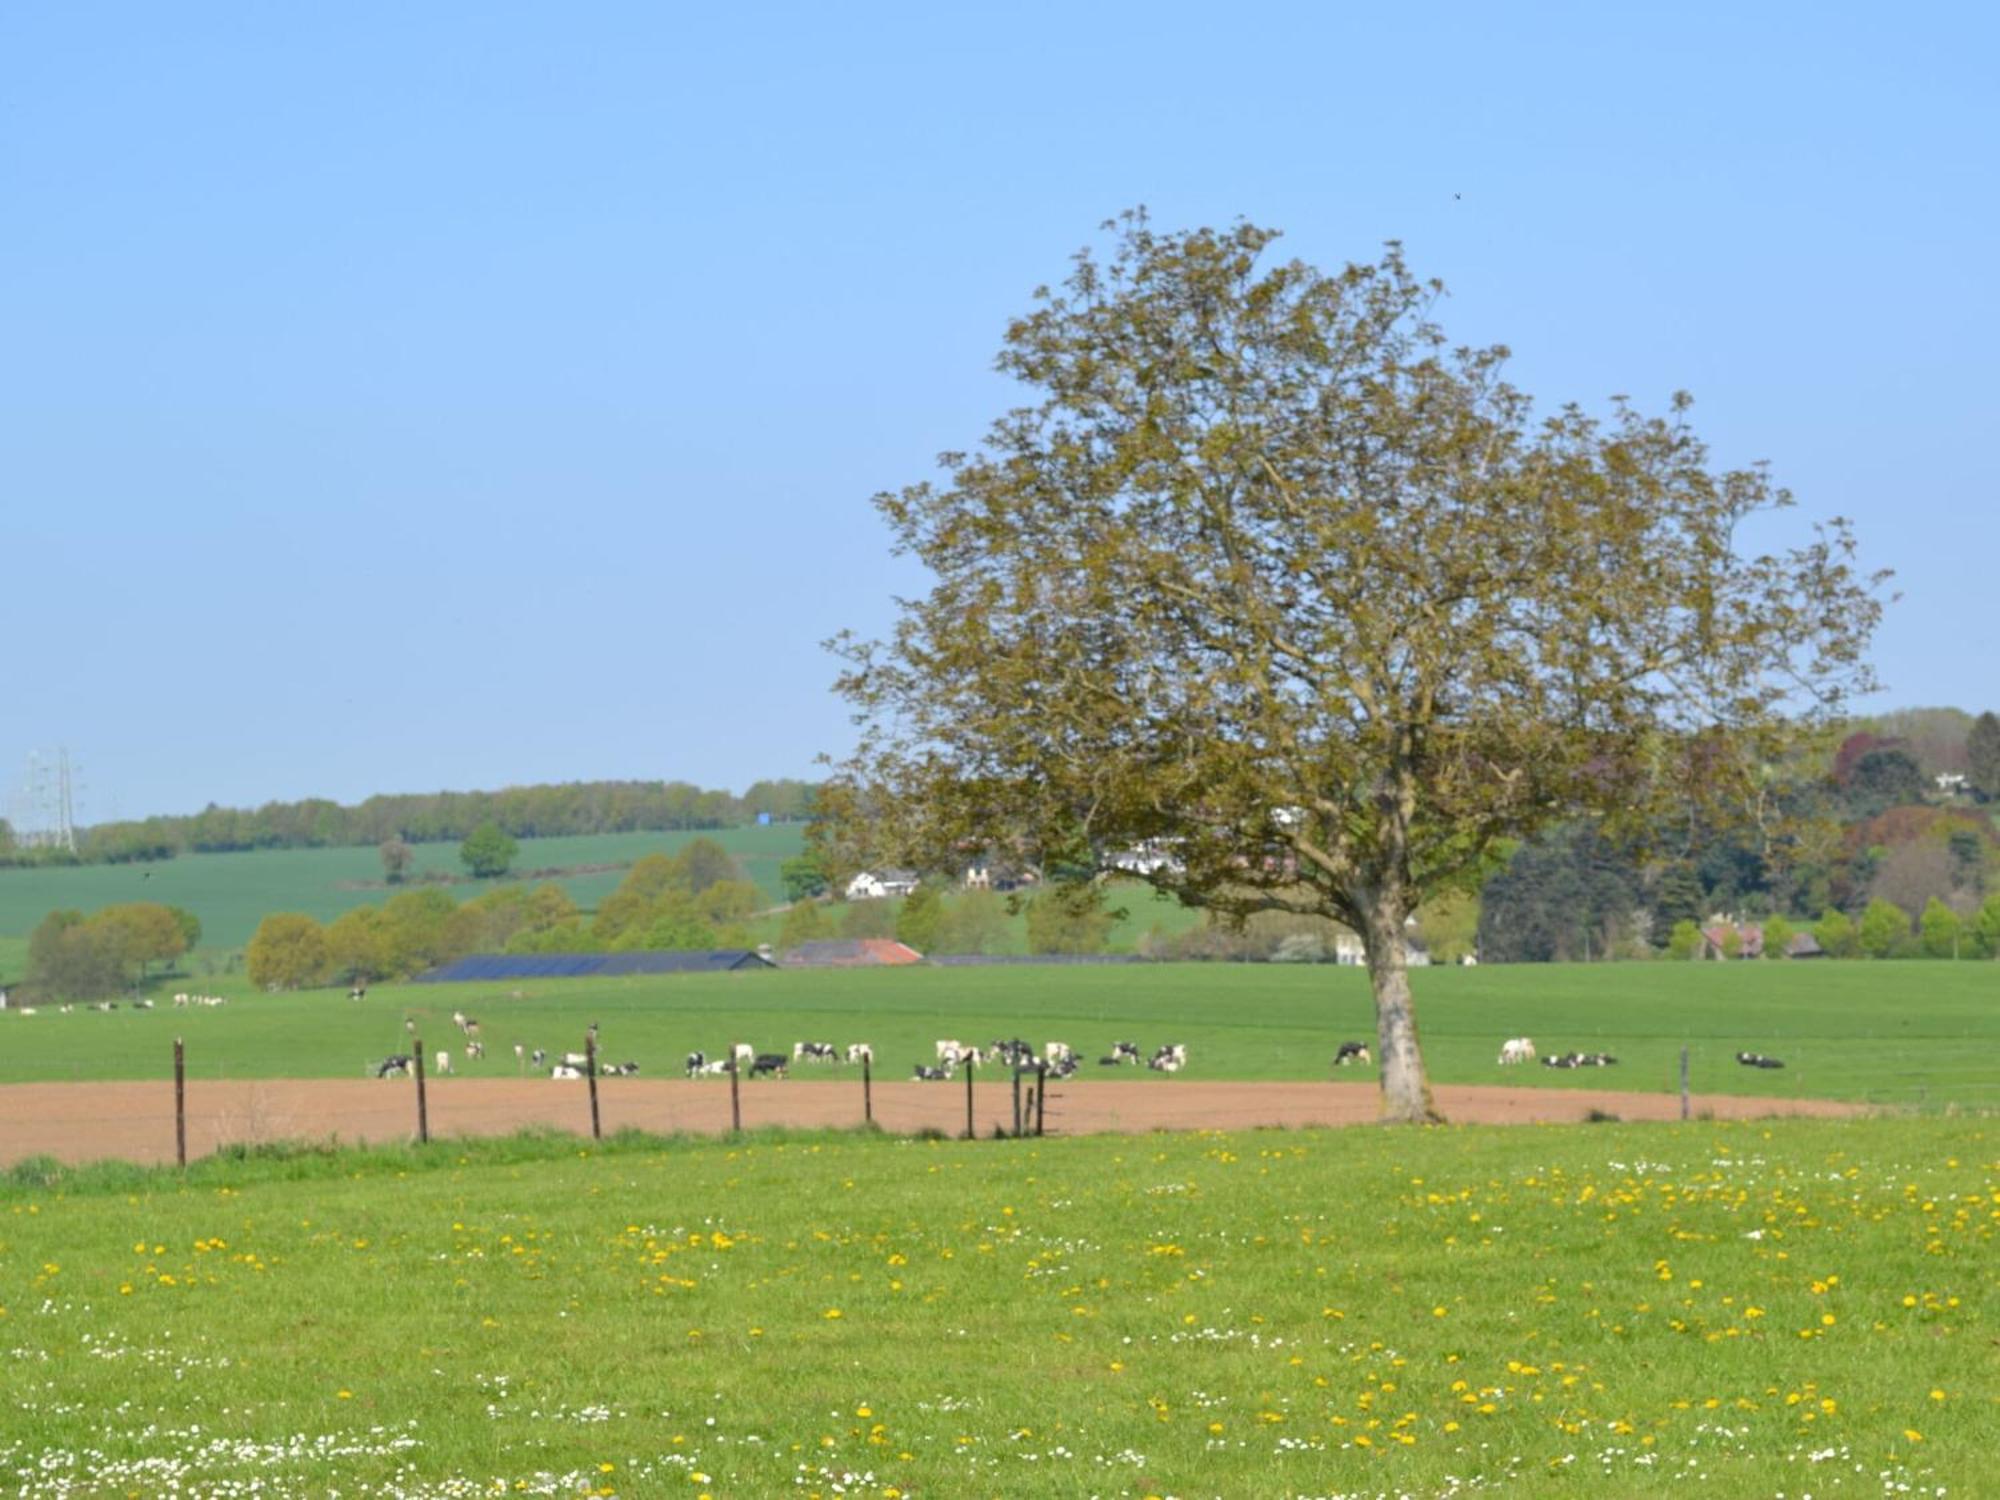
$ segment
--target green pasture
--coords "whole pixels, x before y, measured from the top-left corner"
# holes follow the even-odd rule
[[[207,1162],[188,1173],[20,1168],[0,1188],[0,1482],[19,1497],[184,1494],[767,1496],[1328,1496],[1981,1495],[1989,1492],[2000,1373],[1994,1354],[2000,1147],[1988,1120],[1927,1120],[1168,1135],[1037,1142],[923,1142],[854,1135],[711,1142],[521,1138],[417,1150]]]
[[[916,1059],[933,1060],[936,1039],[1066,1041],[1085,1056],[1089,1074],[1171,1089],[1178,1079],[1092,1064],[1116,1040],[1189,1046],[1191,1078],[1312,1079],[1326,1076],[1338,1041],[1372,1038],[1372,1005],[1365,972],[1331,965],[1138,964],[737,972],[733,974],[378,987],[354,1003],[340,990],[261,996],[241,982],[166,981],[152,1011],[0,1014],[0,1082],[165,1077],[172,1037],[184,1036],[195,1077],[359,1076],[369,1061],[408,1047],[405,1018],[415,1019],[428,1047],[455,1046],[454,1009],[480,1018],[488,1059],[459,1071],[511,1076],[514,1044],[556,1052],[581,1046],[585,1027],[598,1021],[607,1058],[638,1061],[645,1075],[675,1074],[689,1050],[719,1051],[735,1040],[788,1054],[794,1041],[870,1042],[882,1077],[906,1076]],[[1680,1048],[1689,1047],[1695,1091],[1840,1098],[1910,1106],[2000,1107],[2000,966],[1989,962],[1793,963],[1485,966],[1420,970],[1414,976],[1425,1053],[1435,1080],[1662,1091],[1676,1088]],[[1608,1051],[1619,1066],[1571,1071],[1496,1065],[1502,1040],[1529,1035],[1543,1051]],[[231,997],[221,1008],[173,1010],[166,996],[182,983]],[[1784,1059],[1780,1072],[1742,1068],[1732,1059],[1742,1049]]]
[[[381,886],[381,860],[372,846],[187,855],[151,864],[0,869],[0,933],[26,934],[53,908],[90,910],[117,903],[148,899],[186,907],[202,919],[204,946],[231,949],[245,944],[264,915],[277,911],[299,911],[327,921],[358,905],[381,903],[395,891]],[[799,824],[689,832],[612,834],[521,840],[515,871],[629,863],[648,854],[673,852],[697,836],[712,838],[733,852],[774,904],[783,898],[778,866],[804,847]],[[589,909],[615,888],[623,874],[612,870],[558,881],[579,904]],[[463,874],[456,842],[416,845],[415,873]],[[481,886],[466,884],[448,887],[459,900],[476,894]]]

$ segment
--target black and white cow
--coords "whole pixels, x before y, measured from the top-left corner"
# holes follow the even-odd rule
[[[1333,1060],[1333,1066],[1368,1065],[1372,1062],[1369,1046],[1364,1042],[1348,1041],[1340,1044],[1336,1055]]]
[[[379,1078],[406,1076],[412,1065],[412,1056],[404,1054],[398,1054],[386,1058],[376,1067],[375,1076]]]
[[[872,1046],[867,1042],[848,1044],[845,1053],[845,1060],[850,1065],[856,1065],[865,1061],[872,1064],[874,1057]]]
[[[783,1054],[761,1053],[755,1056],[750,1071],[750,1075],[753,1079],[764,1074],[783,1079],[788,1076],[789,1061]]]
[[[1171,1073],[1180,1071],[1186,1064],[1187,1057],[1185,1044],[1167,1044],[1160,1047],[1148,1060],[1147,1065],[1151,1070]]]
[[[1750,1052],[1739,1052],[1735,1058],[1741,1065],[1766,1069],[1782,1069],[1785,1065],[1781,1060],[1764,1055]]]
[[[914,1070],[914,1081],[947,1081],[950,1077],[950,1069],[946,1067],[934,1067],[918,1063]]]
[[[702,1075],[706,1068],[707,1058],[703,1051],[697,1050],[687,1054],[684,1064],[686,1075],[690,1080]]]
[[[820,1063],[837,1063],[839,1059],[838,1049],[831,1043],[801,1041],[794,1044],[793,1060]]]

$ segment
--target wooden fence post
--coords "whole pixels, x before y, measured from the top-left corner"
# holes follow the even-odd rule
[[[592,1139],[601,1140],[601,1126],[598,1095],[596,1042],[594,1034],[586,1034],[586,1073],[589,1096]]]
[[[1685,1046],[1680,1051],[1680,1117],[1684,1122],[1690,1118],[1689,1063],[1689,1048]]]
[[[974,1081],[975,1065],[969,1058],[965,1061],[966,1095],[966,1131],[965,1138],[969,1140],[976,1139],[976,1132],[974,1118]]]
[[[186,1139],[185,1084],[185,1057],[183,1040],[177,1037],[174,1042],[174,1068],[177,1165],[184,1170],[187,1164]]]
[[[1013,1088],[1013,1136],[1018,1140],[1023,1132],[1022,1070],[1017,1065],[1013,1070],[1012,1080]]]
[[[732,1043],[729,1068],[732,1123],[732,1133],[740,1134],[742,1130],[739,1086],[740,1080],[740,1057]]]
[[[872,1081],[871,1058],[865,1052],[862,1057],[864,1101],[864,1119],[867,1124],[873,1125],[872,1104]]]
[[[1035,1098],[1035,1135],[1040,1138],[1044,1133],[1046,1095],[1048,1078],[1046,1067],[1040,1072]]]
[[[425,1058],[421,1037],[413,1037],[419,1132],[420,1143],[427,1144],[429,1139],[428,1125]]]

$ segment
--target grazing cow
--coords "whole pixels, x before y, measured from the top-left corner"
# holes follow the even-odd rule
[[[871,1045],[864,1042],[849,1044],[845,1052],[845,1060],[851,1066],[865,1061],[872,1063],[874,1055]]]
[[[517,1063],[523,1061],[525,1057],[525,1050],[524,1045],[517,1042],[513,1046],[513,1052],[517,1059]]]
[[[536,1048],[530,1055],[530,1065],[539,1070],[546,1064],[547,1056],[545,1049]]]
[[[944,1065],[955,1065],[963,1055],[966,1049],[962,1043],[955,1039],[938,1039],[935,1044],[937,1062]]]
[[[950,1077],[950,1069],[945,1067],[931,1067],[920,1063],[914,1066],[914,1081],[947,1081]]]
[[[451,1072],[452,1061],[450,1052],[443,1049],[438,1049],[435,1054],[435,1073],[439,1075],[445,1075]]]
[[[1115,1042],[1111,1056],[1116,1063],[1129,1062],[1134,1065],[1140,1064],[1142,1059],[1139,1047],[1136,1043],[1121,1041]]]
[[[185,993],[177,993],[173,998],[172,1004],[177,1008],[187,1008],[190,1003],[190,996]]]
[[[476,1040],[468,1040],[465,1044],[464,1050],[467,1058],[471,1060],[483,1060],[485,1052],[484,1044]]]
[[[356,984],[349,989],[348,997],[351,1001],[360,1001],[364,999],[366,994],[366,989],[364,985]]]
[[[639,1065],[635,1062],[629,1061],[622,1064],[613,1064],[601,1065],[599,1071],[601,1076],[609,1077],[636,1076],[639,1071]]]
[[[753,1079],[763,1074],[785,1079],[788,1075],[788,1059],[782,1054],[756,1054],[749,1073]]]
[[[697,1050],[687,1054],[684,1065],[686,1076],[691,1079],[698,1077],[705,1071],[707,1060],[704,1052]]]
[[[1766,1069],[1781,1069],[1786,1066],[1782,1061],[1770,1056],[1749,1052],[1739,1052],[1735,1058],[1741,1065]]]
[[[154,1001],[149,998],[144,998],[136,1001],[134,1003],[136,1009],[147,1010],[154,1008]]]
[[[1052,1064],[1044,1063],[1045,1072],[1051,1072],[1059,1079],[1066,1079],[1076,1075],[1081,1063],[1074,1053],[1069,1053]]]
[[[1531,1039],[1524,1037],[1515,1037],[1504,1042],[1498,1058],[1499,1065],[1512,1065],[1536,1061],[1537,1052]]]
[[[1075,1058],[1074,1050],[1067,1043],[1052,1041],[1045,1044],[1044,1051],[1044,1059],[1051,1064],[1058,1064]]]
[[[750,1064],[754,1062],[756,1055],[753,1048],[748,1044],[737,1043],[732,1046],[732,1059],[737,1065]]]
[[[1352,1064],[1367,1065],[1371,1063],[1370,1049],[1365,1042],[1349,1041],[1340,1044],[1338,1051],[1333,1060],[1333,1066],[1344,1066]]]
[[[463,1032],[467,1024],[467,1016],[461,1011],[455,1009],[452,1015],[452,1020],[455,1026]]]
[[[837,1063],[839,1059],[838,1049],[832,1044],[817,1042],[796,1042],[794,1048],[793,1057],[795,1062],[801,1060],[822,1063]]]
[[[382,1078],[406,1076],[412,1064],[412,1057],[399,1054],[384,1059],[376,1068],[376,1077]]]
[[[551,1068],[550,1075],[551,1079],[570,1080],[577,1080],[585,1077],[583,1068],[560,1063]]]
[[[1148,1061],[1147,1066],[1152,1070],[1172,1073],[1180,1070],[1186,1065],[1186,1047],[1182,1044],[1168,1044],[1160,1047]]]

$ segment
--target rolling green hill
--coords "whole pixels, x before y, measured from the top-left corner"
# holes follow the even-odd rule
[[[264,914],[296,910],[326,921],[355,906],[378,903],[394,892],[381,886],[381,865],[373,848],[339,847],[187,855],[158,863],[0,869],[0,934],[25,935],[53,908],[90,910],[120,902],[149,900],[187,907],[203,920],[203,946],[231,948],[245,944]],[[521,840],[515,871],[628,863],[651,853],[671,853],[696,837],[711,837],[739,857],[751,877],[774,903],[783,899],[778,866],[803,848],[803,825],[793,824],[673,833],[638,833]],[[617,869],[559,879],[578,904],[591,908],[617,885],[623,873]],[[417,845],[415,873],[462,874],[456,843]],[[469,884],[449,887],[461,900],[479,888]]]

